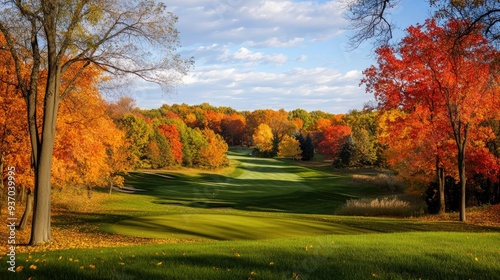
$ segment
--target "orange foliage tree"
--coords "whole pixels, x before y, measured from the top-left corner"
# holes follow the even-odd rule
[[[367,86],[367,91],[374,93],[380,108],[386,109],[395,108],[401,109],[411,118],[424,117],[427,122],[432,121],[434,125],[423,128],[422,132],[440,130],[455,143],[454,153],[461,193],[460,220],[465,222],[466,194],[466,148],[471,148],[484,146],[484,141],[492,132],[480,124],[497,115],[500,104],[500,92],[498,88],[498,53],[481,34],[478,28],[465,35],[459,35],[468,24],[452,19],[443,26],[438,26],[434,20],[427,20],[425,24],[409,28],[408,33],[397,50],[390,47],[378,48],[378,67],[373,66],[364,72],[366,77],[363,81]],[[446,141],[439,132],[436,137],[440,141]]]
[[[115,174],[128,168],[126,158],[119,154],[125,145],[125,134],[118,129],[106,112],[106,104],[97,88],[101,72],[96,68],[90,68],[73,84],[74,90],[61,102],[56,128],[59,132],[56,137],[54,149],[52,171],[52,184],[61,188],[68,185],[80,185],[85,186],[89,189],[95,186],[103,186],[113,181],[118,182],[122,181]],[[110,159],[111,155],[115,159]]]
[[[174,159],[177,164],[181,164],[183,159],[182,156],[183,150],[183,146],[181,141],[180,134],[176,125],[172,124],[162,124],[157,127],[160,131],[165,137],[169,143]]]
[[[26,113],[23,107],[25,106],[21,94],[11,82],[14,77],[11,70],[13,66],[12,61],[6,56],[0,56],[0,175],[0,214],[1,212],[3,203],[7,200],[3,198],[4,190],[3,175],[8,173],[3,171],[9,168],[14,168],[16,188],[24,194],[24,190],[33,190],[31,158],[31,154],[29,142],[25,140],[29,137]]]
[[[202,165],[210,169],[218,168],[227,164],[227,159],[226,154],[228,150],[228,146],[221,136],[210,129],[203,129],[202,133],[206,140],[208,144],[200,150],[200,156],[202,159]]]
[[[234,114],[224,116],[224,117],[221,121],[221,125],[222,135],[228,144],[233,145],[238,144],[242,144],[242,143],[246,137],[246,120],[244,116],[236,113],[232,113]]]
[[[340,151],[341,146],[345,143],[351,134],[351,127],[344,125],[331,125],[324,128],[322,132],[322,137],[321,141],[317,145],[317,152],[324,155],[328,159],[333,159],[337,157]]]

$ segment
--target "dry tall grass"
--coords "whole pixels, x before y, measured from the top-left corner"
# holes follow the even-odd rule
[[[380,173],[376,175],[369,175],[355,174],[351,177],[354,182],[368,185],[372,185],[373,187],[377,187],[390,190],[393,192],[402,191],[403,187],[401,180],[394,175],[389,173]]]
[[[368,216],[391,216],[406,217],[422,215],[424,211],[420,205],[413,205],[408,201],[402,200],[397,197],[385,197],[383,198],[367,198],[348,200],[345,206],[338,210],[336,214],[343,215]]]

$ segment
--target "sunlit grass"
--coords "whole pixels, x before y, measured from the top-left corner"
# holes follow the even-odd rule
[[[409,233],[354,235],[337,235],[251,241],[239,241],[160,245],[150,245],[120,248],[107,248],[88,250],[71,250],[17,255],[22,268],[18,273],[5,274],[8,279],[68,279],[242,279],[396,279],[496,279],[500,272],[499,248],[493,244],[500,244],[500,235],[496,233],[458,233],[438,232],[430,233],[417,232]]]

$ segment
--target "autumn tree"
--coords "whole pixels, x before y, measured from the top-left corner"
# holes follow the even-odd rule
[[[457,36],[466,25],[460,21],[452,20],[442,27],[438,26],[435,20],[427,20],[425,24],[408,28],[408,36],[404,38],[399,49],[384,47],[377,50],[379,66],[365,70],[367,90],[374,93],[381,108],[398,108],[415,116],[423,116],[432,121],[455,142],[456,165],[461,191],[460,221],[465,221],[466,193],[466,148],[484,139],[484,130],[480,125],[496,113],[500,105],[498,88],[496,58],[498,54],[481,34],[479,29],[456,41]]]
[[[332,125],[325,128],[323,132],[323,137],[317,146],[318,153],[323,154],[328,159],[335,159],[338,155],[340,151],[341,147],[348,139],[352,132],[350,127],[346,125]]]
[[[172,124],[162,124],[158,126],[158,129],[166,139],[168,141],[171,151],[172,155],[174,159],[177,164],[181,164],[182,162],[182,148],[183,150],[180,134],[178,130],[176,125]]]
[[[213,110],[206,110],[208,111],[204,111],[204,118],[205,122],[204,127],[213,130],[216,134],[221,134],[222,131],[221,126],[221,122],[223,119],[225,115],[222,113],[217,112]]]
[[[206,146],[200,150],[200,157],[202,158],[203,166],[212,169],[218,168],[223,166],[227,164],[227,158],[226,154],[228,150],[228,146],[221,136],[210,129],[203,129],[202,133],[207,142]]]
[[[206,148],[208,145],[208,143],[201,131],[197,128],[194,129],[186,126],[181,132],[181,139],[183,146],[183,165],[188,167],[199,166],[201,165],[203,160],[200,154],[202,149]]]
[[[252,139],[254,144],[259,152],[268,153],[272,151],[273,145],[273,134],[271,128],[266,124],[260,124],[257,128],[252,136]]]
[[[221,121],[221,125],[222,135],[227,143],[231,145],[242,144],[242,143],[246,137],[246,120],[244,116],[240,114],[234,113],[233,114],[224,116],[224,117]]]
[[[284,135],[291,135],[296,129],[294,125],[288,117],[288,113],[282,109],[277,111],[269,109],[263,110],[256,110],[251,113],[247,118],[247,126],[249,133],[254,134],[259,125],[264,124],[268,125],[272,133],[274,138],[279,142]]]
[[[174,26],[176,17],[166,11],[165,5],[149,1],[45,1],[27,1],[4,1],[0,9],[0,31],[7,41],[0,49],[3,55],[11,56],[14,62],[17,86],[21,91],[26,101],[34,169],[35,191],[35,203],[30,244],[34,245],[50,241],[50,182],[56,123],[59,105],[62,99],[74,90],[73,85],[90,65],[95,65],[112,74],[133,74],[148,81],[155,82],[167,90],[178,77],[185,73],[190,64],[174,53],[178,44],[177,33]],[[62,79],[64,73],[75,66],[79,69],[73,76]],[[40,97],[44,99],[42,113],[37,114],[37,101]],[[45,84],[45,95],[39,93],[39,83]],[[36,124],[39,118],[43,121],[40,131]],[[46,76],[41,80],[41,71],[47,71]]]
[[[10,167],[15,167],[16,186],[22,195],[20,201],[24,202],[25,189],[31,192],[33,188],[31,164],[31,158],[29,142],[25,140],[29,137],[25,108],[21,94],[11,82],[15,77],[12,72],[13,62],[8,56],[0,56],[0,175],[0,210],[1,214],[2,206],[7,200],[2,196],[6,194],[5,190],[3,176],[8,173],[3,171]],[[0,34],[0,44],[3,39]]]
[[[136,115],[132,114],[126,114],[120,121],[119,125],[125,132],[126,137],[130,144],[130,160],[135,167],[145,167],[141,165],[141,160],[143,159],[146,152],[146,148],[150,141],[153,136],[154,131],[150,125],[148,125],[144,119]]]
[[[311,124],[312,124],[312,120],[310,115],[306,110],[302,109],[299,108],[289,112],[289,118],[290,120],[294,120],[296,118],[300,119],[302,122],[302,128],[307,129],[308,129]]]
[[[300,147],[300,142],[296,139],[293,137],[286,135],[285,135],[282,140],[279,144],[278,149],[278,156],[283,157],[290,157],[294,159],[294,160],[301,159],[302,157],[302,151]]]
[[[90,192],[91,187],[107,185],[111,177],[115,177],[117,170],[111,168],[126,169],[126,162],[119,162],[117,158],[113,160],[109,160],[110,154],[115,154],[125,146],[125,134],[116,127],[113,121],[106,113],[106,104],[98,90],[100,74],[101,70],[91,66],[75,83],[75,90],[66,96],[61,102],[58,119],[55,126],[59,132],[56,136],[53,156],[52,175],[52,185],[61,188],[68,185],[83,186],[87,187]],[[64,77],[72,72],[66,72]],[[114,161],[113,167],[109,164]],[[117,176],[114,180],[118,180]]]
[[[135,100],[132,98],[127,96],[123,96],[114,102],[109,102],[106,109],[108,116],[112,118],[115,121],[117,121],[124,117],[125,114],[133,113],[133,112],[137,111],[137,106]]]

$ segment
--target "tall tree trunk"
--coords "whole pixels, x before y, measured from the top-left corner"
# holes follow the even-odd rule
[[[466,222],[466,184],[465,163],[465,145],[462,145],[462,147],[459,147],[458,160],[458,167],[460,182],[461,194],[460,215],[460,221],[465,222]]]
[[[19,225],[19,229],[22,230],[26,227],[29,217],[31,214],[33,210],[34,198],[34,196],[31,190],[29,189],[28,188],[27,194],[27,198],[25,210],[23,215],[21,219],[21,221]]]
[[[110,175],[110,187],[109,194],[111,195],[112,194],[113,184],[113,179]]]
[[[87,186],[87,193],[88,199],[91,199],[92,197],[92,190],[91,186]]]
[[[22,204],[26,202],[26,191],[27,191],[25,186],[22,186],[21,188],[20,195],[19,193],[20,197],[19,202]]]
[[[436,156],[436,177],[438,185],[439,195],[439,209],[438,213],[440,214],[445,213],[446,208],[445,205],[445,185],[444,172],[444,168],[440,166],[440,163],[439,156]]]
[[[58,110],[59,100],[58,92],[59,86],[58,80],[60,76],[58,68],[54,66],[51,70],[49,66],[49,75],[45,98],[41,145],[39,150],[38,165],[35,171],[35,200],[30,245],[36,245],[51,241],[50,226],[51,200],[51,186],[50,182],[51,176],[52,156],[54,147],[56,122]]]

